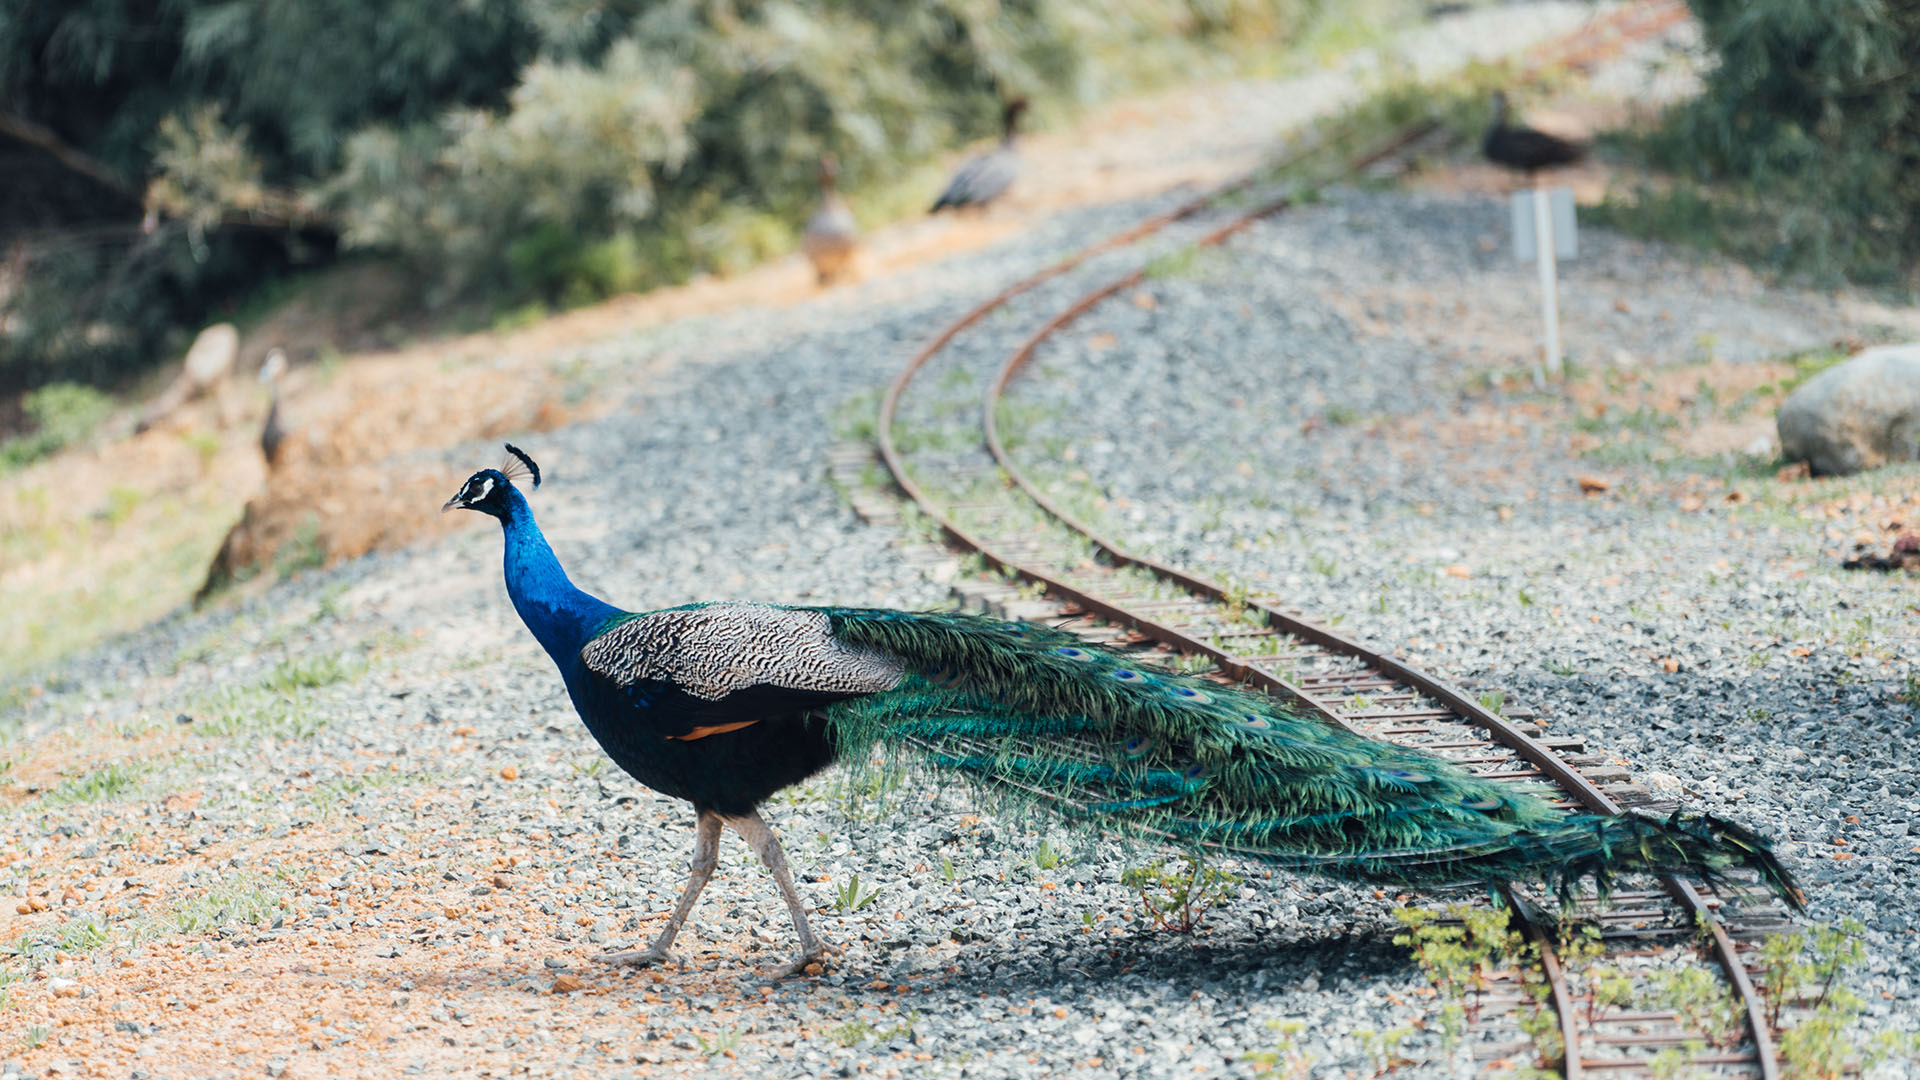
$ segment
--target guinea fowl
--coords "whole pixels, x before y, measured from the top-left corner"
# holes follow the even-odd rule
[[[601,956],[609,963],[643,965],[664,960],[716,864],[722,827],[737,830],[769,868],[795,925],[801,955],[783,974],[800,970],[830,950],[812,931],[778,841],[758,810],[767,797],[839,761],[861,768],[879,745],[906,762],[968,781],[989,805],[1043,808],[1070,822],[1134,840],[1252,859],[1293,870],[1402,886],[1545,879],[1565,893],[1589,875],[1604,888],[1618,872],[1668,872],[1714,881],[1745,866],[1797,908],[1803,900],[1764,839],[1733,823],[1705,815],[1603,817],[1564,811],[1511,786],[1479,779],[1431,754],[1364,739],[1291,712],[1273,698],[1147,667],[1058,630],[968,614],[708,602],[641,613],[627,612],[575,588],[543,536],[515,478],[541,478],[533,459],[509,444],[507,466],[475,472],[443,508],[485,512],[503,525],[505,588],[519,616],[556,665],[576,710],[606,753],[639,783],[694,805],[696,828],[690,878],[665,926],[648,949]]]
[[[956,170],[945,189],[930,209],[931,214],[948,208],[984,207],[1001,197],[1019,175],[1020,161],[1016,148],[1018,120],[1028,107],[1026,99],[1018,98],[1006,103],[1003,114],[1003,134],[1000,144],[992,151],[969,158]]]
[[[279,453],[288,432],[282,414],[278,381],[286,370],[287,362],[284,352],[278,348],[273,348],[269,352],[259,372],[258,379],[270,389],[270,407],[260,433],[260,447],[269,469],[277,465]]]
[[[824,155],[819,162],[820,205],[806,223],[802,238],[802,249],[814,267],[819,285],[829,285],[851,272],[859,243],[857,226],[850,210],[837,191],[837,163],[831,155]]]
[[[1508,169],[1526,173],[1531,181],[1540,170],[1572,164],[1582,159],[1587,151],[1583,145],[1522,125],[1516,126],[1509,123],[1507,98],[1503,92],[1496,91],[1492,96],[1493,120],[1482,142],[1483,155],[1489,160]]]

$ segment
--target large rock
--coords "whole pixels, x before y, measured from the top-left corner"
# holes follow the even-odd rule
[[[1783,404],[1776,419],[1783,455],[1790,460],[1806,460],[1817,475],[1845,475],[1897,461],[1920,460],[1920,343],[1871,348],[1815,376],[1792,392]]]
[[[183,376],[196,392],[203,392],[231,373],[238,353],[239,337],[237,329],[230,323],[220,323],[209,326],[200,333],[190,347],[183,363]]]
[[[221,323],[206,327],[189,347],[180,375],[143,411],[135,431],[143,431],[161,422],[185,404],[212,390],[220,390],[233,370],[238,353],[239,337],[237,329],[231,324]]]

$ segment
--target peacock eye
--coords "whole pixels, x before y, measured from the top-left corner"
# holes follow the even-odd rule
[[[1256,730],[1267,730],[1271,728],[1271,723],[1267,718],[1246,713],[1240,720],[1241,725]]]
[[[1134,760],[1144,757],[1151,752],[1154,746],[1154,740],[1148,737],[1137,737],[1128,741],[1125,745],[1124,751],[1127,757]]]
[[[1070,647],[1060,647],[1053,650],[1059,655],[1070,659],[1079,660],[1086,660],[1091,658],[1089,653],[1083,650]]]
[[[1429,782],[1434,778],[1430,775],[1419,771],[1399,769],[1386,770],[1387,775],[1409,783],[1422,783]]]
[[[1498,809],[1503,805],[1502,800],[1496,797],[1486,796],[1487,797],[1469,798],[1463,799],[1461,805],[1466,809],[1478,811],[1490,811]]]
[[[1145,677],[1139,673],[1128,669],[1120,669],[1109,673],[1111,678],[1124,683],[1140,683],[1145,681]]]
[[[1173,696],[1189,702],[1198,704],[1210,702],[1214,699],[1210,695],[1202,691],[1182,686],[1169,687],[1169,693]]]
[[[1199,765],[1194,765],[1186,770],[1184,774],[1184,778],[1189,781],[1196,781],[1202,779],[1206,776],[1206,771],[1204,767]]]

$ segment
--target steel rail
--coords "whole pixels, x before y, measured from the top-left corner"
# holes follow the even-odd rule
[[[1075,268],[1099,254],[1126,247],[1203,210],[1223,197],[1251,186],[1259,172],[1269,169],[1284,169],[1316,155],[1348,134],[1339,130],[1326,139],[1316,141],[1257,171],[1216,187],[1165,212],[1146,219],[1118,233],[1077,250],[1037,272],[1019,280],[976,305],[946,327],[916,353],[889,386],[880,405],[877,424],[877,442],[883,460],[897,486],[936,520],[950,538],[975,548],[943,513],[937,512],[918,484],[913,481],[894,438],[894,424],[900,399],[916,374],[962,333],[1019,296]]]

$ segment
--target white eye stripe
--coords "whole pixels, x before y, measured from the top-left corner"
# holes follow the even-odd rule
[[[483,477],[481,480],[481,485],[477,494],[473,495],[471,501],[483,501],[487,498],[491,491],[494,483],[490,477]]]

